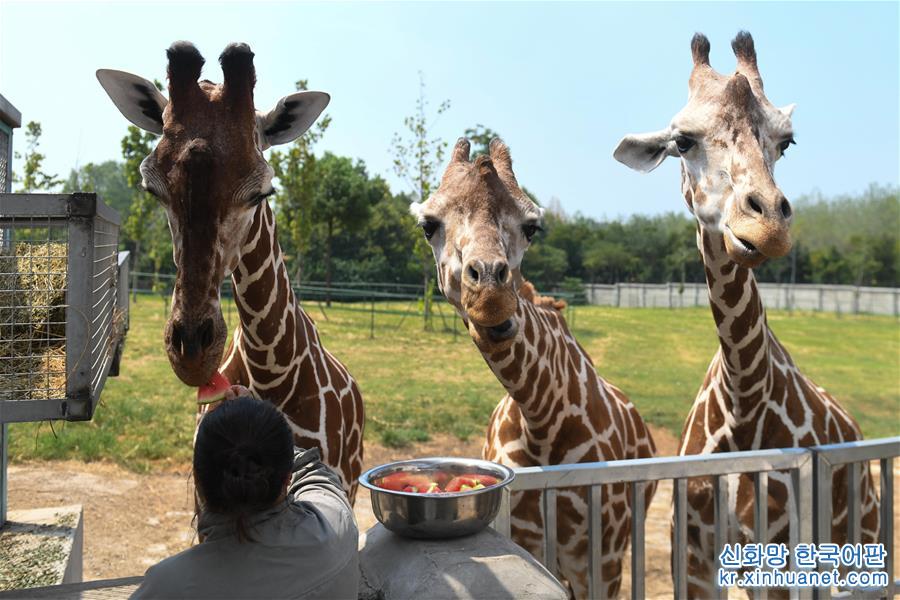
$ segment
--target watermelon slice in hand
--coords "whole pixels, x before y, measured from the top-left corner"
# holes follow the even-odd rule
[[[227,378],[219,372],[216,371],[210,381],[198,388],[197,397],[198,404],[209,404],[223,400],[226,392],[231,386]]]

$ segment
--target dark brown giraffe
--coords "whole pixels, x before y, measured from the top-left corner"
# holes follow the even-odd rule
[[[144,188],[158,198],[168,215],[177,270],[171,313],[165,332],[166,349],[174,372],[186,384],[196,386],[207,382],[218,367],[232,383],[240,384],[276,405],[287,416],[299,447],[320,447],[324,461],[340,474],[352,502],[362,465],[363,403],[358,387],[346,368],[323,347],[314,324],[295,299],[277,239],[274,215],[265,198],[272,193],[273,172],[262,154],[270,145],[290,142],[308,129],[329,102],[328,94],[302,91],[281,99],[269,113],[257,113],[252,93],[256,82],[252,51],[246,44],[230,44],[219,57],[225,83],[198,81],[205,60],[189,42],[177,42],[168,49],[169,101],[148,80],[120,71],[98,70],[97,77],[123,115],[136,125],[163,137],[141,166]],[[240,321],[221,367],[227,333],[220,305],[220,283],[229,273],[232,277]]]
[[[635,407],[622,392],[599,376],[589,356],[571,334],[560,310],[563,304],[536,295],[532,286],[521,278],[520,265],[524,254],[541,221],[542,211],[523,193],[514,176],[508,148],[497,138],[490,144],[490,155],[469,161],[469,141],[460,138],[437,191],[426,201],[411,207],[434,251],[440,288],[459,313],[488,365],[508,392],[492,414],[483,453],[484,458],[517,467],[654,457],[656,445]],[[558,498],[557,567],[576,598],[587,598],[588,548],[587,496],[584,487],[561,491]],[[604,596],[615,597],[620,587],[622,557],[629,540],[632,498],[625,484],[602,486],[602,541]],[[543,556],[543,517],[538,492],[513,493],[511,528],[514,540],[541,560]],[[642,502],[648,507],[656,487],[650,485]]]
[[[737,59],[737,72],[728,77],[715,72],[709,64],[709,42],[705,36],[696,34],[691,45],[694,62],[688,104],[662,132],[625,136],[615,151],[615,158],[638,171],[651,171],[668,156],[681,156],[682,192],[698,224],[697,242],[705,267],[710,303],[720,343],[683,429],[680,455],[808,446],[863,439],[859,427],[850,415],[824,390],[801,373],[769,327],[752,270],[767,259],[784,256],[790,249],[791,206],[774,181],[774,164],[793,142],[792,106],[777,109],[765,97],[752,37],[743,31],[731,43]],[[722,592],[712,587],[714,576],[713,492],[710,480],[690,480],[688,490],[688,592],[691,597],[714,597]],[[731,542],[788,542],[788,507],[792,505],[789,475],[773,472],[768,489],[768,539],[753,540],[753,482],[749,476],[732,477],[729,501],[729,527]],[[861,470],[862,539],[874,543],[879,530],[878,501],[868,467]],[[833,480],[833,541],[843,543],[847,538],[847,469],[838,469]]]

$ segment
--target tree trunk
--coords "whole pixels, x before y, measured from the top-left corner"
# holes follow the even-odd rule
[[[430,326],[431,312],[431,296],[429,288],[430,278],[430,265],[428,259],[423,262],[423,289],[424,311],[424,330],[428,331],[432,328]]]

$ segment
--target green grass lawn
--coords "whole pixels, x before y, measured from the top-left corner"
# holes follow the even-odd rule
[[[375,314],[374,339],[371,335],[371,315],[360,305],[323,309],[314,303],[306,307],[319,326],[325,345],[347,365],[360,384],[368,410],[366,438],[392,446],[424,440],[434,433],[447,433],[463,439],[483,434],[490,412],[504,393],[446,304],[441,307],[445,319],[435,318],[435,331],[424,332],[421,315],[403,315],[409,306],[398,304],[378,306],[393,309],[393,314]],[[85,423],[11,424],[10,452],[14,460],[45,458],[109,459],[136,470],[190,460],[195,391],[181,384],[171,372],[161,343],[165,317],[163,300],[143,295],[132,307],[131,327],[119,377],[109,379],[93,421]],[[708,309],[620,309],[601,307],[575,308],[574,332],[593,358],[601,374],[629,394],[646,420],[678,434],[718,342]],[[840,400],[860,423],[867,438],[900,434],[900,324],[892,317],[769,312],[770,324],[803,370]],[[232,326],[237,322],[233,309],[225,313]]]

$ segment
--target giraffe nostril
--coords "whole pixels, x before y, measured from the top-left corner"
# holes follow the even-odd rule
[[[182,328],[180,324],[177,323],[173,325],[171,337],[171,345],[174,350],[179,354],[183,354],[182,343]]]
[[[758,214],[762,214],[763,212],[761,207],[753,196],[748,196],[748,205],[750,209],[754,212]]]
[[[473,282],[477,283],[479,280],[479,273],[471,264],[467,266],[467,275]]]
[[[496,279],[498,283],[505,283],[509,272],[508,266],[504,263],[498,267],[496,274]]]
[[[790,218],[792,214],[792,210],[791,206],[789,202],[786,198],[783,198],[780,207],[781,213],[785,219]]]
[[[203,323],[199,331],[199,335],[201,347],[205,349],[212,345],[214,336],[214,327],[212,318],[207,318]]]

